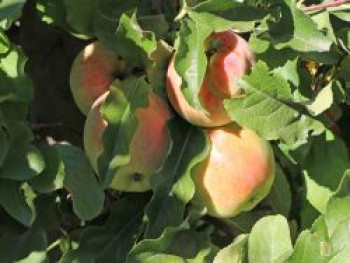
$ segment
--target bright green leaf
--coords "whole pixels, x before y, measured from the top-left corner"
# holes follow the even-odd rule
[[[310,231],[306,230],[301,233],[298,238],[295,245],[294,251],[291,257],[287,262],[290,263],[303,263],[312,262],[327,263],[329,259],[328,255],[324,255],[322,248],[326,245],[324,240],[318,236],[311,233]]]
[[[256,223],[251,232],[249,236],[248,244],[249,252],[248,250],[249,260],[250,263],[266,263],[264,262],[273,263],[281,263],[288,259],[292,252],[292,246],[290,236],[288,223],[286,219],[279,215],[274,216],[268,216],[263,218]]]
[[[248,263],[247,252],[248,239],[248,235],[241,235],[236,238],[233,243],[232,243],[226,247],[225,247],[219,251],[214,260],[213,263]]]

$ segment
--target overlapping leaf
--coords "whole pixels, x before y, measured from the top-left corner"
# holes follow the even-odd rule
[[[154,193],[153,197],[145,211],[148,218],[148,222],[146,236],[148,238],[155,238],[160,236],[167,226],[175,226],[180,225],[183,220],[185,206],[194,195],[195,188],[191,178],[191,169],[197,164],[205,158],[209,150],[209,146],[206,138],[203,132],[197,128],[192,126],[187,123],[176,118],[169,125],[170,134],[172,139],[172,149],[164,164],[162,169],[152,178],[152,186]]]
[[[287,82],[281,77],[269,74],[267,66],[260,62],[254,67],[251,75],[242,79],[238,84],[245,89],[245,94],[242,98],[238,98],[225,101],[225,107],[232,119],[242,126],[253,129],[266,139],[271,140],[280,140],[291,145],[296,144],[305,143],[310,134],[319,134],[325,130],[325,126],[319,121],[303,113],[294,107],[290,88]]]
[[[80,261],[87,262],[125,262],[128,253],[136,241],[140,231],[142,223],[143,211],[144,206],[147,200],[147,196],[143,195],[135,196],[130,195],[119,200],[112,205],[110,217],[104,226],[99,226],[86,228],[82,234],[80,240],[80,244],[78,248],[67,253],[60,262],[65,263]]]

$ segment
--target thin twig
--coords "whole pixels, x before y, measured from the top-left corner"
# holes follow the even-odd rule
[[[349,0],[334,0],[332,1],[328,1],[318,4],[316,4],[308,6],[303,7],[302,10],[306,12],[320,11],[331,7],[337,7],[350,2]]]

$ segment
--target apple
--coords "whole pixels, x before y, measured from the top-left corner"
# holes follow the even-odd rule
[[[124,77],[128,72],[128,67],[126,62],[116,53],[106,48],[103,44],[98,41],[95,41],[86,46],[77,56],[73,62],[70,74],[70,88],[75,102],[81,112],[86,115],[90,109],[95,100],[109,89],[109,87],[114,80],[119,77]]]
[[[175,109],[181,116],[194,125],[206,127],[214,127],[228,124],[231,120],[226,111],[223,105],[223,100],[242,96],[243,91],[236,83],[237,79],[249,72],[254,62],[254,57],[246,41],[237,34],[230,30],[224,32],[214,33],[208,37],[205,43],[206,48],[209,54],[207,68],[199,94],[200,101],[205,111],[199,110],[190,105],[183,94],[181,88],[182,80],[176,71],[174,63],[176,53],[170,61],[167,72],[167,91],[170,102]]]
[[[250,210],[260,202],[268,193],[274,180],[275,168],[275,164],[272,150],[268,142],[251,130],[242,128],[234,124],[229,125],[214,129],[207,129],[205,131],[211,143],[211,148],[208,157],[202,162],[193,168],[192,175],[196,188],[196,192],[193,199],[193,203],[206,208],[209,215],[225,218],[235,216],[241,212]]]
[[[129,147],[130,161],[127,165],[120,167],[115,174],[111,183],[111,188],[118,190],[132,192],[142,192],[150,189],[150,178],[162,165],[168,153],[170,146],[170,140],[167,128],[167,122],[171,116],[168,106],[161,98],[151,91],[148,96],[148,105],[144,108],[139,108],[135,110],[135,116],[138,121],[138,125],[132,139]],[[97,161],[99,156],[103,151],[102,136],[103,132],[107,126],[107,122],[103,118],[100,112],[100,108],[108,95],[109,90],[96,100],[87,116],[84,131],[84,145],[85,151],[95,171],[98,173]]]

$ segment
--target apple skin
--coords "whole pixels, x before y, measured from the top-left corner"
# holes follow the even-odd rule
[[[192,175],[196,188],[196,192],[193,199],[193,203],[206,208],[208,214],[216,217],[226,218],[235,216],[241,212],[250,210],[258,204],[268,193],[274,180],[275,170],[275,165],[273,153],[269,143],[259,136],[252,130],[241,128],[233,123],[216,129],[209,129],[205,130],[211,143],[210,153],[206,159],[195,167],[192,171]]]
[[[176,111],[186,120],[195,125],[205,127],[215,127],[224,125],[232,122],[223,105],[223,99],[233,98],[241,96],[243,92],[241,88],[236,85],[236,80],[249,72],[251,67],[254,63],[254,57],[246,41],[234,32],[229,30],[224,32],[214,33],[205,41],[205,45],[208,50],[215,49],[213,54],[209,58],[208,64],[204,79],[199,93],[199,97],[205,111],[198,110],[190,105],[183,94],[181,88],[182,80],[176,71],[174,63],[174,55],[170,61],[167,72],[167,91],[170,102]]]
[[[100,42],[96,41],[86,46],[77,56],[73,62],[70,74],[70,88],[75,102],[81,112],[85,115],[88,113],[92,105],[97,98],[106,92],[113,81],[118,77],[122,77],[127,74],[128,70],[127,64],[119,55],[103,46]]]
[[[158,96],[151,91],[148,96],[149,102],[146,108],[140,108],[135,110],[135,116],[138,121],[138,125],[131,141],[129,150],[130,156],[130,162],[126,165],[119,168],[114,176],[110,186],[116,190],[131,192],[142,192],[150,189],[150,178],[162,165],[168,153],[170,146],[170,138],[167,127],[167,122],[171,117],[168,105]],[[95,171],[98,172],[97,165],[98,156],[103,152],[102,136],[103,132],[107,126],[107,122],[103,118],[100,112],[100,108],[109,93],[108,91],[96,100],[87,116],[86,123],[84,129],[84,145],[85,151]]]
[[[210,78],[212,82],[212,86],[214,90],[229,97],[236,97],[242,95],[243,91],[236,83],[237,79],[248,73],[255,62],[254,56],[247,43],[243,38],[231,31],[226,31],[224,32],[216,33],[209,38],[209,42],[215,41],[216,43],[218,51],[211,56],[209,64],[210,72]]]

